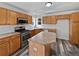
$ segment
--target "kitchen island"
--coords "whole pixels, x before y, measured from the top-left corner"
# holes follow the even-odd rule
[[[56,43],[56,33],[49,32],[43,31],[39,33],[28,40],[29,42],[29,56],[49,56],[51,52],[51,44]]]

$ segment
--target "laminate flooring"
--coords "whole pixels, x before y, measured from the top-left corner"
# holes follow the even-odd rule
[[[79,46],[73,45],[69,43],[69,41],[61,39],[58,39],[57,38],[56,43],[53,48],[51,44],[51,48],[53,49],[53,54],[52,52],[51,56],[79,56]],[[28,48],[24,48],[22,51],[22,48],[20,53],[17,52],[13,55],[11,56],[28,56]]]

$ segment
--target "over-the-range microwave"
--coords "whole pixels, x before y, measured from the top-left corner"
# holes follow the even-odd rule
[[[17,18],[17,24],[28,24],[28,20],[24,18]]]

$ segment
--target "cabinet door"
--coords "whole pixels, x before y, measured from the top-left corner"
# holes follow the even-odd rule
[[[44,15],[43,20],[43,24],[46,24],[46,17]]]
[[[6,17],[7,19],[6,15],[6,12],[7,10],[3,8],[0,8],[0,24],[2,25],[6,24],[6,19],[7,21]]]
[[[75,44],[79,44],[79,23],[72,23],[71,26],[72,26],[71,29],[71,43]]]
[[[37,34],[41,32],[43,30],[41,29],[35,29],[35,34]]]
[[[28,16],[28,23],[31,24],[32,24],[32,16]]]
[[[48,32],[52,32],[56,33],[56,29],[48,29]]]
[[[8,19],[7,24],[15,25],[17,22],[17,17],[16,12],[9,10],[8,9],[7,14]]]
[[[47,20],[46,18],[46,24],[50,24],[50,16],[46,16]]]
[[[43,19],[43,24],[50,24],[50,17],[48,16],[44,16]]]
[[[8,56],[9,54],[9,42],[5,42],[1,44],[0,45],[0,56]]]
[[[55,16],[50,16],[50,24],[52,24],[56,23],[56,19]]]
[[[11,37],[10,44],[10,50],[11,52],[9,53],[13,53],[17,51],[20,47],[20,35],[15,35]]]
[[[35,35],[35,30],[31,30],[30,33],[31,31],[31,37]]]
[[[62,19],[66,20],[64,19],[70,19],[70,15],[68,14],[66,15],[60,15],[56,16],[56,19],[59,19],[64,20]]]
[[[79,22],[79,12],[75,13],[74,12],[71,16],[71,21],[75,22],[75,21]]]

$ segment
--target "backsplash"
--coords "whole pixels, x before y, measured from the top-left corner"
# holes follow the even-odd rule
[[[16,26],[10,25],[0,25],[0,34],[11,33],[9,32],[14,32],[14,27]]]

